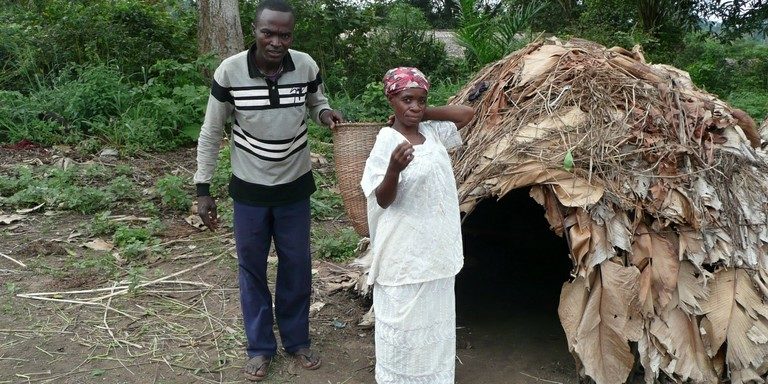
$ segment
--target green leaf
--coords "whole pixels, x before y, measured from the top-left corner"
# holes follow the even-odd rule
[[[568,172],[572,171],[572,170],[574,166],[574,162],[572,154],[570,149],[566,152],[563,163],[563,168]]]

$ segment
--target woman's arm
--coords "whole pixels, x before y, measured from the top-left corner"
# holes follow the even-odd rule
[[[390,161],[383,180],[375,190],[376,199],[379,206],[385,209],[389,207],[395,199],[397,195],[397,187],[399,180],[399,176],[401,172],[412,160],[413,146],[407,142],[403,142],[396,147],[391,154]]]
[[[428,107],[425,111],[423,120],[433,120],[450,121],[456,124],[457,128],[460,129],[469,123],[474,118],[474,109],[468,106],[462,105],[444,105],[446,106],[432,107]]]

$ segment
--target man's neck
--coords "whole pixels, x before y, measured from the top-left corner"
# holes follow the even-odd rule
[[[282,70],[283,66],[282,62],[274,64],[268,63],[260,63],[254,56],[254,62],[258,70],[265,76],[271,76],[269,77],[276,76]]]

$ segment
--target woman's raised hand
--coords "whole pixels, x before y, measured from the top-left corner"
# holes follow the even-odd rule
[[[405,169],[408,164],[413,160],[413,146],[409,143],[405,141],[397,146],[393,151],[390,158],[390,162],[389,166],[391,170],[399,173],[400,172]]]

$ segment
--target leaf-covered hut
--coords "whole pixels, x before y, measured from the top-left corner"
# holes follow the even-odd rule
[[[647,64],[640,50],[609,49],[586,40],[551,40],[535,42],[480,71],[452,101],[476,107],[476,119],[464,129],[465,146],[452,155],[462,211],[469,215],[482,199],[499,199],[516,188],[531,187],[530,196],[543,207],[552,231],[566,238],[573,266],[572,279],[562,287],[558,313],[580,375],[591,378],[598,384],[624,383],[636,362],[643,366],[648,384],[663,375],[677,382],[716,383],[728,380],[734,383],[764,383],[768,376],[768,164],[765,152],[747,138],[756,134],[754,121],[749,128],[748,116],[694,86],[686,73],[669,66]]]

